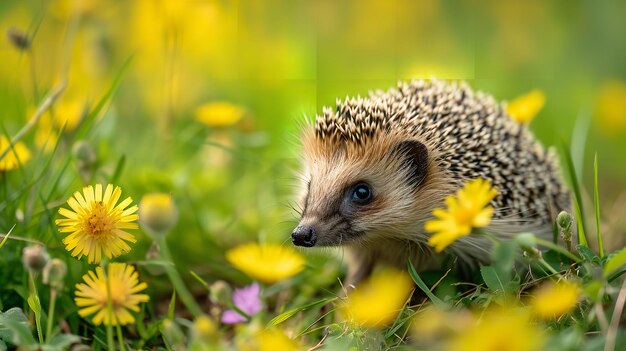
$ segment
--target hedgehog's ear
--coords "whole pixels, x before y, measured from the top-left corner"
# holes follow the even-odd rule
[[[409,169],[409,181],[417,187],[417,186],[421,185],[426,178],[428,171],[428,151],[425,145],[416,140],[404,140],[406,141],[399,142],[393,149],[394,156],[403,158],[402,167]]]

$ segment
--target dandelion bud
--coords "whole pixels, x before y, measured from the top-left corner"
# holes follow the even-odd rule
[[[230,286],[226,282],[222,280],[217,280],[211,285],[210,290],[210,298],[212,302],[217,304],[228,305],[231,301],[232,290]]]
[[[66,275],[67,271],[67,265],[61,259],[54,258],[48,262],[44,268],[43,273],[43,280],[44,284],[49,284],[51,288],[58,290],[62,290],[64,283],[64,279]]]
[[[535,259],[540,259],[542,258],[542,254],[541,251],[536,248],[527,248],[529,249],[524,249],[523,254],[526,258],[534,260]]]
[[[26,50],[30,48],[31,42],[27,34],[20,30],[15,28],[8,28],[7,35],[10,41],[17,49],[22,50]]]
[[[170,195],[161,193],[145,194],[139,205],[139,220],[143,227],[151,234],[155,236],[162,236],[172,229],[176,223],[178,218],[178,211]]]
[[[87,142],[83,140],[79,140],[73,145],[72,149],[72,153],[76,160],[80,169],[90,168],[97,160],[97,156],[95,151],[93,147]]]
[[[562,235],[571,237],[572,233],[571,228],[573,221],[572,217],[569,213],[565,211],[562,211],[558,214],[557,219],[557,224]]]
[[[38,272],[42,270],[48,262],[50,258],[44,247],[40,245],[31,245],[33,246],[28,246],[23,249],[22,261],[24,265],[29,271],[34,272]]]
[[[561,211],[558,215],[556,220],[559,232],[564,241],[566,246],[569,251],[572,251],[572,230],[573,218],[569,213],[565,211]]]
[[[215,341],[218,337],[216,324],[214,322],[211,318],[205,315],[201,315],[195,319],[193,326],[193,334],[195,338],[206,342]]]
[[[22,209],[18,208],[16,211],[15,216],[16,220],[21,223],[22,222],[24,221],[24,213]]]
[[[515,237],[515,241],[519,246],[521,248],[525,251],[536,249],[536,237],[534,234],[530,233],[521,233]]]

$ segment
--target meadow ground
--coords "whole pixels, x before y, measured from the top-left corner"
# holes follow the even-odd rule
[[[0,350],[118,350],[135,349],[170,350],[626,350],[626,224],[623,213],[626,208],[626,81],[625,2],[576,1],[562,3],[539,1],[315,1],[181,1],[29,0],[0,2],[0,218]],[[458,205],[442,209],[449,221],[431,224],[434,246],[441,250],[462,235],[483,235],[493,239],[492,264],[481,267],[472,279],[460,280],[448,271],[416,272],[410,264],[404,272],[383,268],[347,296],[341,295],[345,266],[341,251],[295,249],[289,236],[298,219],[295,201],[299,146],[297,137],[300,126],[338,98],[391,87],[396,81],[430,77],[466,81],[475,89],[492,93],[518,122],[527,125],[544,145],[556,147],[574,204],[571,212],[556,216],[553,241],[540,240],[531,233],[521,233],[515,240],[503,242],[484,230],[492,212],[489,203],[495,194],[489,183],[469,182],[449,201]]]

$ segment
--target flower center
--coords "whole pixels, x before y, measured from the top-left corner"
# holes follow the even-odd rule
[[[107,292],[105,289],[105,293],[100,297],[99,302],[103,309],[108,308],[108,301],[107,297],[110,291],[110,297],[111,307],[113,311],[117,311],[121,308],[123,308],[125,300],[128,298],[127,290],[128,290],[124,283],[114,279],[110,279],[109,282],[110,286],[108,287],[109,291]]]
[[[511,342],[512,341],[508,340],[497,339],[490,345],[488,345],[488,350],[493,351],[509,351],[513,349],[511,346]]]
[[[474,209],[470,208],[459,208],[455,216],[458,223],[462,225],[472,226],[473,221],[476,216],[476,212]]]
[[[117,310],[118,308],[122,307],[124,302],[127,297],[127,295],[122,287],[117,287],[111,286],[111,304],[113,308],[113,309]]]
[[[86,217],[84,224],[85,232],[94,236],[98,237],[102,235],[110,232],[113,228],[113,222],[111,216],[107,213],[107,209],[102,202],[93,202],[90,213],[88,217]]]

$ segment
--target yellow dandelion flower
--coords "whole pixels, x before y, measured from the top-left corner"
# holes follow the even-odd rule
[[[531,307],[536,315],[544,319],[551,319],[560,317],[570,311],[578,302],[580,295],[580,288],[575,282],[565,280],[555,283],[549,282],[539,287],[532,295]]]
[[[507,113],[516,121],[519,123],[530,123],[534,117],[538,114],[545,104],[545,96],[542,91],[535,89],[521,96],[520,96],[509,102],[506,108]]]
[[[277,330],[264,330],[255,335],[256,350],[263,351],[294,351],[299,350],[298,344],[282,332]]]
[[[611,135],[626,129],[626,82],[616,79],[604,83],[598,94],[595,110],[595,114],[602,129],[606,133]]]
[[[487,204],[497,195],[497,191],[491,187],[491,183],[487,180],[481,179],[476,179],[465,184],[465,186],[457,192],[456,196],[449,196],[445,199],[448,209],[443,209],[439,208],[434,210],[433,214],[437,219],[426,221],[425,228],[427,232],[436,233],[429,239],[428,244],[434,247],[436,252],[440,252],[451,244],[460,237],[466,236],[470,234],[473,228],[479,228],[488,226],[495,209]]]
[[[369,328],[383,328],[395,319],[409,297],[413,284],[411,279],[406,272],[389,269],[376,273],[367,280],[360,284],[353,290],[349,292],[346,302],[341,307],[343,316],[353,325]]]
[[[414,317],[411,326],[411,331],[414,336],[424,340],[437,340],[443,336],[459,330],[464,330],[470,327],[475,323],[475,319],[472,313],[468,309],[454,310],[445,310],[432,305],[418,311],[419,313]]]
[[[0,154],[3,153],[7,149],[9,149],[5,156],[0,159],[0,172],[10,171],[20,166],[25,164],[31,158],[31,154],[29,150],[23,143],[19,142],[11,145],[10,141],[6,136],[2,135],[0,138]]]
[[[537,326],[532,323],[529,312],[522,309],[516,308],[501,308],[487,311],[467,329],[455,335],[447,346],[447,349],[451,351],[536,351],[541,350],[544,340],[544,336],[541,330]]]
[[[219,337],[218,329],[214,321],[209,317],[205,315],[199,315],[194,321],[192,330],[194,338],[199,340],[206,341],[213,341]]]
[[[76,284],[75,302],[79,309],[78,314],[83,317],[95,314],[92,320],[93,324],[98,325],[102,323],[106,325],[125,325],[134,322],[134,317],[129,311],[138,312],[140,303],[149,301],[149,296],[144,294],[137,294],[147,288],[147,284],[139,281],[139,277],[133,266],[122,263],[110,263],[107,267],[106,275],[102,267],[96,267],[95,271],[90,271],[83,276],[84,283]],[[110,301],[111,314],[108,307]]]
[[[60,208],[58,213],[67,218],[55,220],[61,233],[71,233],[62,241],[66,246],[66,250],[71,251],[71,255],[80,258],[87,255],[89,263],[99,263],[104,255],[109,258],[117,257],[131,249],[127,242],[136,243],[135,237],[123,229],[138,229],[136,221],[139,217],[136,213],[139,208],[135,205],[128,207],[133,200],[129,197],[117,204],[122,192],[120,187],[114,187],[110,183],[104,192],[101,183],[94,186],[90,186],[83,188],[83,194],[76,192],[67,202],[73,211],[65,208]]]
[[[433,306],[430,306],[420,312],[414,319],[411,327],[413,334],[422,338],[432,338],[441,332],[445,328],[449,322],[446,312]]]
[[[266,329],[258,331],[248,330],[249,334],[245,336],[245,333],[238,333],[235,342],[236,349],[242,351],[293,351],[302,349],[295,341],[290,338],[281,330],[271,328],[273,329]]]
[[[196,110],[195,116],[198,121],[210,127],[226,127],[234,125],[236,123],[245,115],[246,111],[243,107],[226,102],[211,102],[213,103],[208,103],[201,106]]]
[[[54,121],[58,129],[64,128],[63,131],[67,133],[73,132],[82,120],[85,113],[85,104],[80,100],[73,99],[75,100],[69,100],[61,101],[55,106],[53,111]]]
[[[234,266],[252,278],[263,282],[269,284],[286,279],[300,272],[304,267],[305,260],[299,253],[289,247],[273,244],[267,244],[249,243],[230,249],[226,254],[226,259]]]
[[[96,13],[97,9],[101,7],[102,1],[98,0],[83,0],[81,1],[63,0],[51,2],[51,11],[52,15],[60,19],[65,20],[69,20],[73,16],[78,16],[85,17],[88,15]]]

